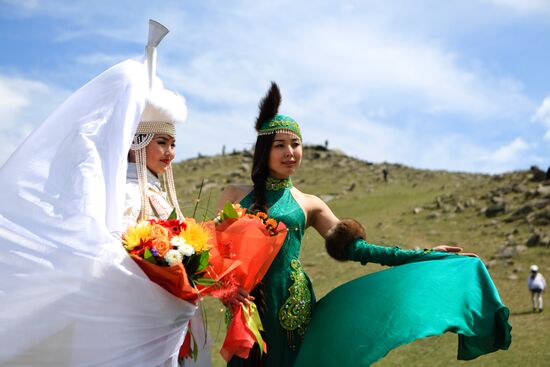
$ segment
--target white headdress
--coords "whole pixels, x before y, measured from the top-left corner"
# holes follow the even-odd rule
[[[161,81],[156,76],[156,48],[160,42],[169,31],[160,23],[150,20],[149,27],[149,37],[146,50],[150,92],[147,99],[145,108],[141,116],[131,148],[135,152],[138,182],[141,194],[141,208],[138,220],[145,220],[151,209],[147,194],[147,167],[146,146],[152,141],[154,134],[165,134],[174,137],[176,132],[175,123],[182,122],[187,118],[187,110],[184,98],[169,90],[165,89]],[[184,219],[177,199],[171,163],[163,176],[165,189],[168,195],[168,200],[175,210],[179,218]]]

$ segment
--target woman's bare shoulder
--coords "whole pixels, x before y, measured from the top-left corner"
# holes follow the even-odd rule
[[[321,207],[325,207],[327,205],[317,196],[312,194],[308,194],[301,191],[298,188],[294,187],[292,188],[293,196],[298,199],[299,199],[300,202],[310,210],[314,210]]]

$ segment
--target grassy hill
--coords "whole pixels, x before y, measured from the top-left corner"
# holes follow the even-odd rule
[[[510,308],[513,340],[511,349],[484,356],[467,363],[472,366],[544,366],[550,358],[550,309],[541,314],[532,314],[530,300],[526,285],[530,265],[535,262],[550,281],[550,186],[544,180],[543,173],[534,169],[498,175],[490,175],[421,170],[395,164],[378,165],[349,157],[340,151],[327,150],[322,147],[305,147],[302,168],[293,178],[294,184],[303,191],[322,197],[338,217],[354,217],[365,225],[369,242],[388,245],[398,244],[407,248],[425,248],[439,244],[460,245],[467,251],[479,254],[486,264],[505,304]],[[196,205],[196,216],[213,216],[218,198],[224,186],[233,183],[249,183],[252,158],[247,151],[212,157],[201,157],[180,162],[174,168],[176,185],[185,215],[191,216]],[[312,279],[318,299],[340,284],[364,274],[382,269],[381,266],[370,264],[364,267],[356,263],[337,263],[326,254],[322,239],[312,228],[305,233],[301,259],[305,269]],[[375,366],[457,366],[465,363],[456,360],[457,337],[454,333],[417,341],[395,350]],[[214,366],[225,365],[218,352],[225,333],[222,308],[218,301],[206,300],[207,311],[210,315],[209,328],[214,341],[213,358]],[[388,182],[384,181],[382,171],[385,166],[389,170]],[[202,184],[201,201],[196,202]]]

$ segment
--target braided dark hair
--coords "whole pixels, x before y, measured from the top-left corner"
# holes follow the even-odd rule
[[[251,177],[254,185],[254,201],[249,210],[254,211],[262,211],[267,213],[267,209],[265,183],[269,173],[269,159],[271,148],[275,134],[270,134],[266,135],[258,135],[255,147]],[[270,120],[277,115],[281,100],[280,90],[275,82],[271,82],[270,88],[259,104],[259,113],[255,125],[256,130],[259,131],[263,123]]]
[[[269,159],[271,148],[275,135],[275,134],[258,136],[255,147],[252,168],[251,178],[253,182],[253,197],[254,201],[249,210],[253,212],[260,211],[267,213],[266,190],[265,184],[269,173]]]

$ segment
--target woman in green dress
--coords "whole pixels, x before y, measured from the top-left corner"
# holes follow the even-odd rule
[[[340,221],[320,198],[302,192],[292,184],[291,177],[300,165],[302,156],[302,138],[299,126],[292,118],[278,114],[281,97],[277,85],[272,83],[271,88],[260,104],[260,111],[256,123],[258,135],[255,147],[252,171],[253,185],[232,185],[225,189],[219,202],[221,208],[226,201],[239,203],[250,211],[262,211],[278,221],[284,222],[289,230],[283,245],[261,283],[250,295],[243,291],[233,300],[238,303],[246,303],[254,298],[259,306],[268,353],[261,354],[254,349],[247,360],[235,357],[229,361],[228,366],[293,366],[314,313],[316,301],[311,282],[302,269],[299,258],[302,238],[307,227],[314,227],[326,241],[327,252],[338,260],[354,260],[362,263],[373,262],[385,265],[397,265],[444,256],[462,251],[460,247],[438,246],[429,251],[413,250],[403,250],[399,248],[372,245],[364,241],[364,231],[361,225],[353,220]]]

